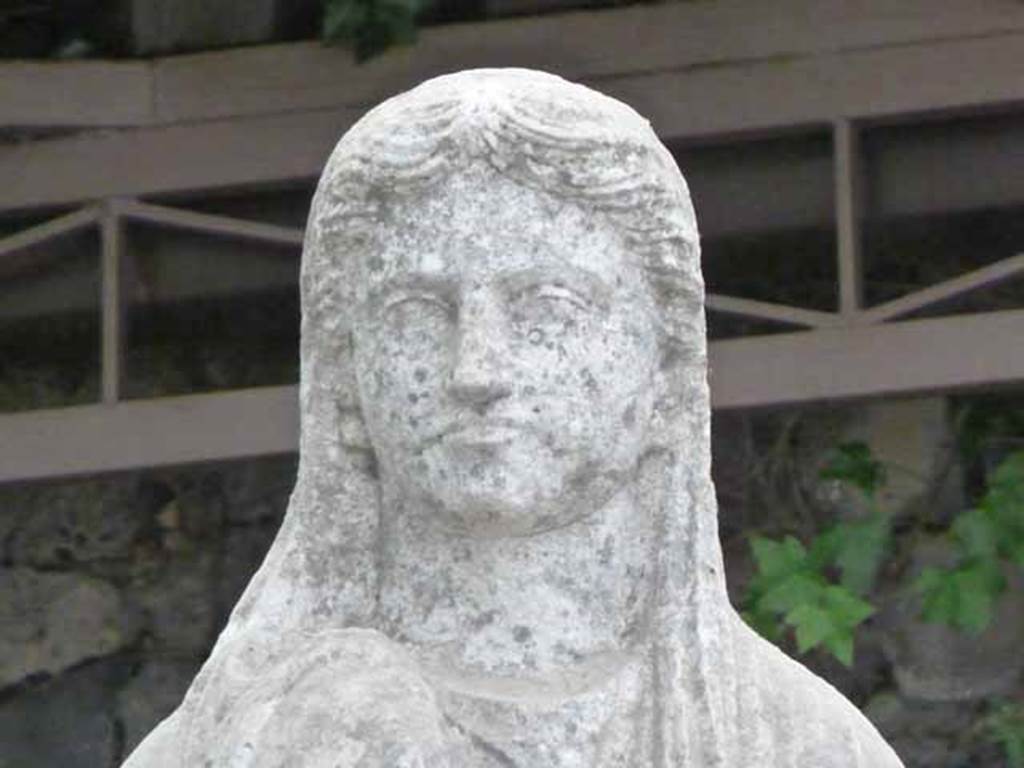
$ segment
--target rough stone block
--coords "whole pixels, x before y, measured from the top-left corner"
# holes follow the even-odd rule
[[[340,141],[317,188],[303,259],[302,471],[277,541],[177,716],[163,722],[127,761],[131,768],[209,765],[281,766],[300,754],[305,765],[376,768],[520,766],[554,768],[674,766],[898,768],[900,761],[850,702],[744,625],[727,603],[711,478],[704,305],[696,220],[684,180],[647,121],[621,103],[551,75],[523,70],[481,70],[438,78],[371,111]]]
[[[921,617],[921,598],[918,594],[900,592],[887,602],[881,614],[884,650],[892,665],[896,683],[905,696],[926,701],[967,701],[1008,694],[1020,683],[1024,666],[1024,577],[1007,567],[1008,589],[995,601],[991,623],[976,636],[942,624],[925,622]],[[956,561],[955,553],[946,539],[940,537],[922,538],[911,553],[908,582],[912,582],[926,567],[947,568]]]
[[[225,47],[268,40],[273,34],[278,16],[279,0],[123,0],[123,6],[129,18],[135,54],[148,54]]]
[[[105,768],[114,764],[117,757],[117,736],[111,712],[112,702],[110,691],[119,673],[117,664],[102,662],[76,670],[55,680],[5,699],[0,704],[0,768]]]
[[[132,641],[138,624],[124,606],[117,590],[108,583],[92,577],[63,573],[40,573],[28,569],[0,569],[0,689],[40,673],[55,674],[87,660],[111,654]]]
[[[289,497],[294,486],[297,469],[297,456],[260,459],[238,463],[225,467],[223,474],[223,491],[225,507],[225,518],[230,524],[266,522],[279,523],[286,510]]]
[[[226,533],[220,570],[220,576],[216,586],[219,611],[218,625],[222,625],[266,555],[277,531],[277,525],[250,525],[231,528]]]
[[[146,734],[177,707],[202,663],[197,659],[159,659],[144,664],[138,673],[117,693],[117,716],[121,724],[124,754],[130,753]]]
[[[173,558],[161,567],[158,573],[133,588],[135,598],[148,617],[147,628],[155,647],[161,651],[187,654],[207,652],[213,639],[215,627],[214,588],[214,556],[207,551]]]
[[[66,566],[72,563],[82,563],[128,555],[137,536],[146,523],[147,513],[146,495],[136,475],[128,478],[78,480],[51,485],[35,484],[0,489],[0,515],[6,522],[0,527],[9,529],[7,555],[14,564],[40,566]]]

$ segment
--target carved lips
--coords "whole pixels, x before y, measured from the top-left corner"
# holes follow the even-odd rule
[[[524,426],[514,421],[503,419],[488,419],[460,422],[443,431],[440,437],[440,442],[444,445],[458,449],[475,449],[492,450],[509,444],[524,431]]]

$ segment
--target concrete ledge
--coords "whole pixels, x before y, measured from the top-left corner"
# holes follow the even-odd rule
[[[1010,1],[980,3],[973,0],[864,0],[764,0],[753,5],[746,0],[717,0],[704,3],[671,3],[434,27],[424,30],[415,46],[397,48],[360,66],[346,50],[324,47],[315,42],[269,45],[132,62],[19,62],[0,65],[0,125],[81,128],[101,126],[134,127],[350,107],[363,108],[430,76],[465,68],[488,66],[524,66],[552,70],[570,78],[591,82],[656,73],[677,73],[774,61],[816,60],[819,64],[833,58],[879,54],[878,69],[853,75],[883,103],[892,100],[892,92],[943,95],[969,87],[980,96],[1003,74],[1020,77],[1021,48],[1015,65],[1013,57],[978,66],[964,53],[951,54],[961,67],[943,75],[924,63],[912,78],[888,69],[916,48],[957,41],[982,43],[1024,34],[1024,6]],[[172,34],[172,20],[156,17],[139,21]],[[266,18],[241,21],[265,25]],[[999,65],[1010,66],[1011,73],[1000,73]]]
[[[900,395],[1024,382],[1024,357],[1013,353],[1024,336],[1024,310],[912,321],[849,329],[826,329],[712,343],[710,353],[712,401],[716,409],[786,405],[814,401],[886,395]],[[285,386],[19,413],[0,417],[0,482],[88,474],[296,452],[299,432],[297,386]]]
[[[294,452],[298,446],[297,386],[285,386],[241,390],[102,405],[79,406],[26,412],[0,416],[0,482],[98,473]]]

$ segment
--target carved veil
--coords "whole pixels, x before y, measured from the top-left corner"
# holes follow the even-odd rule
[[[649,659],[655,682],[654,765],[676,768],[801,765],[886,767],[899,764],[857,712],[831,689],[752,634],[729,606],[717,529],[715,496],[710,477],[710,415],[699,239],[689,193],[675,162],[643,118],[621,103],[551,75],[523,70],[480,70],[434,79],[373,109],[340,140],[321,178],[309,218],[302,265],[301,459],[297,484],[279,535],[178,712],[161,727],[164,739],[175,733],[182,766],[199,765],[204,743],[217,737],[217,712],[245,701],[246,690],[304,635],[348,627],[376,627],[380,497],[376,463],[363,426],[351,361],[351,279],[346,254],[358,247],[381,202],[381,190],[423,189],[461,164],[484,162],[518,182],[568,197],[612,218],[640,257],[659,304],[676,394],[657,426],[660,480],[653,504],[658,541],[655,553]],[[829,744],[832,762],[816,757],[821,742]]]

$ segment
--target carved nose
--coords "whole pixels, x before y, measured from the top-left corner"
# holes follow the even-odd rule
[[[461,402],[478,406],[486,405],[494,401],[508,396],[511,392],[511,386],[507,377],[510,361],[502,354],[499,329],[488,316],[492,313],[484,311],[470,314],[464,319],[449,377],[448,388],[453,398]]]

